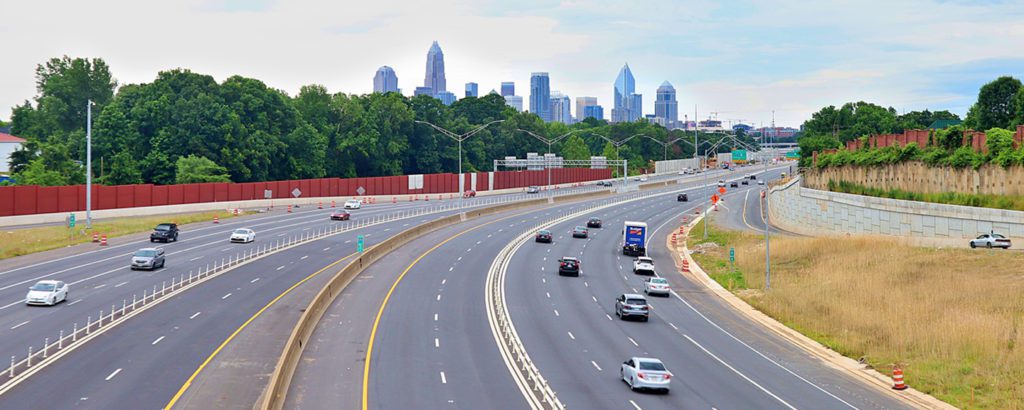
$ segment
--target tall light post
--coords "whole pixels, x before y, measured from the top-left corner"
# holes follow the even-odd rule
[[[659,140],[651,136],[641,135],[655,142],[663,147],[664,151],[664,155],[663,160],[667,160],[667,147],[676,142],[684,140],[682,137],[673,139],[673,140],[665,142]],[[689,141],[683,141],[688,142]]]
[[[607,137],[600,134],[595,133],[589,134],[591,135],[597,136],[610,143],[615,147],[616,151],[616,155],[617,159],[621,160],[619,153],[619,148],[627,142],[635,137],[646,136],[642,134],[636,134],[619,141],[615,141]],[[623,175],[624,181],[623,186],[625,187],[628,183],[628,169],[624,163],[624,170]]]
[[[458,141],[459,153],[458,166],[459,195],[459,209],[463,208],[463,200],[465,196],[463,191],[464,185],[462,170],[462,142],[465,140],[482,131],[491,125],[498,123],[504,122],[504,120],[495,120],[475,128],[463,134],[458,134],[446,129],[425,121],[416,120],[415,123],[424,124],[433,128],[442,134]]]
[[[581,130],[574,130],[557,137],[550,139],[536,134],[530,131],[521,129],[517,129],[517,131],[523,132],[547,144],[548,148],[547,153],[551,155],[551,148],[553,144]],[[547,184],[549,192],[552,184],[551,181],[551,171],[547,156],[546,155],[544,163],[547,171]]]
[[[86,218],[86,228],[91,230],[91,209],[92,187],[91,164],[91,108],[93,104],[92,100],[87,100],[87,147],[86,170]]]

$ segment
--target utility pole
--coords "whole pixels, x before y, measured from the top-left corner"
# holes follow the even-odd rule
[[[764,192],[764,219],[765,231],[764,229],[766,248],[765,275],[765,282],[766,290],[770,288],[770,276],[771,272],[770,265],[770,238],[768,226],[769,224],[769,202],[768,189],[766,184],[766,189]]]
[[[91,208],[92,188],[91,165],[91,111],[92,101],[88,99],[87,104],[87,147],[86,170],[86,218],[86,228],[91,230]]]

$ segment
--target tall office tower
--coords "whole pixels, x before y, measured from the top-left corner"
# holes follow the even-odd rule
[[[511,96],[515,95],[515,82],[501,82],[501,96]]]
[[[586,118],[585,114],[586,110],[586,107],[593,106],[597,105],[597,97],[576,97],[576,118],[579,122]]]
[[[548,122],[552,120],[551,116],[550,97],[550,80],[547,72],[536,72],[531,74],[530,107],[530,111],[540,117],[543,121]]]
[[[632,122],[637,120],[643,117],[643,109],[642,94],[638,94],[634,93],[629,95],[629,103],[628,108],[629,116],[628,121]]]
[[[628,122],[633,121],[634,115],[631,111],[631,106],[633,105],[632,96],[635,92],[635,80],[628,65],[629,64],[625,64],[618,74],[614,84],[614,97],[611,122]]]
[[[397,84],[397,77],[395,72],[390,66],[382,66],[377,71],[374,78],[374,85],[373,89],[375,93],[399,92]]]
[[[468,97],[478,97],[478,84],[474,82],[468,82],[465,86],[465,96]]]
[[[668,81],[664,81],[657,90],[655,105],[655,116],[656,120],[670,130],[676,128],[678,120],[678,108],[676,98],[676,90]]]
[[[448,91],[443,91],[434,94],[434,97],[438,99],[445,105],[450,105],[454,103],[457,99],[456,95]]]
[[[594,105],[592,106],[586,106],[584,109],[583,117],[581,120],[588,118],[594,118],[598,120],[604,120],[603,113],[603,107],[600,105]]]
[[[424,87],[430,87],[435,93],[446,92],[446,83],[443,53],[435,40],[427,53],[426,72],[424,83]]]
[[[571,101],[569,97],[564,95],[557,91],[552,93],[550,100],[551,102],[551,121],[566,124],[572,124],[571,107]]]
[[[510,96],[504,96],[505,101],[507,105],[516,109],[517,111],[522,112],[523,110],[523,96],[508,95]]]

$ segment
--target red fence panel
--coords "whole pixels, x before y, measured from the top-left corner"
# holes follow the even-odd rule
[[[228,201],[230,196],[230,192],[229,186],[236,185],[231,183],[214,183],[212,188],[214,195],[213,201],[217,202]]]
[[[152,206],[152,193],[153,185],[149,184],[142,184],[140,185],[130,185],[133,189],[134,202],[134,206],[139,207],[143,207]]]
[[[37,213],[37,198],[38,186],[16,186],[14,193],[14,203],[13,209],[15,215],[24,215]]]
[[[243,187],[250,184],[230,184],[226,187],[228,188],[227,196],[227,200],[232,201],[238,201],[243,199]]]
[[[185,186],[183,185],[171,185],[167,186],[168,190],[167,204],[172,205],[181,204],[185,203],[184,198],[186,197],[184,196]]]
[[[135,198],[134,185],[120,185],[115,187],[117,194],[117,208],[130,208],[135,206],[134,200]]]
[[[298,180],[298,187],[302,193],[301,192],[301,197],[306,198],[313,196],[312,191],[310,180]]]
[[[169,186],[153,186],[152,191],[152,206],[158,206],[167,205],[169,202]]]
[[[184,184],[183,187],[183,195],[182,202],[188,204],[193,203],[197,203],[201,201],[201,188],[200,184]]]
[[[116,186],[109,186],[97,185],[93,187],[93,195],[98,198],[99,204],[93,209],[113,209],[117,208],[118,195]]]
[[[59,212],[72,212],[81,210],[78,206],[78,186],[59,186],[58,201]],[[0,202],[3,202],[2,194],[0,194]],[[2,210],[0,210],[0,216],[4,215]]]
[[[50,186],[40,186],[36,193],[36,208],[35,213],[54,213],[59,211],[59,188]]]
[[[0,216],[11,216],[15,214],[15,194],[16,190],[15,187],[0,187]]]

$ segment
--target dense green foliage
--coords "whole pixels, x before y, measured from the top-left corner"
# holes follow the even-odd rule
[[[979,130],[987,130],[993,128],[1008,128],[1017,124],[1021,124],[1024,117],[1017,117],[1018,113],[1024,110],[1024,106],[1017,106],[1017,99],[1022,87],[1021,81],[1013,77],[1003,76],[981,87],[977,101],[968,112],[965,124],[969,128]]]
[[[686,136],[669,150],[670,158],[686,158],[693,152],[692,136],[644,121],[614,124],[590,119],[570,126],[543,122],[534,114],[515,112],[497,95],[460,99],[449,107],[428,96],[407,97],[394,93],[361,95],[331,94],[321,85],[305,85],[294,98],[255,79],[233,76],[218,84],[213,77],[181,69],[160,72],[152,83],[118,86],[102,59],[87,60],[66,58],[51,60],[37,70],[38,96],[13,109],[13,133],[28,140],[23,150],[15,153],[10,162],[18,184],[72,184],[84,182],[86,101],[93,100],[93,174],[103,184],[146,183],[169,184],[181,180],[179,159],[193,155],[224,169],[230,180],[237,182],[326,177],[379,176],[457,171],[458,143],[419,121],[425,121],[461,134],[494,120],[504,120],[463,141],[463,171],[490,171],[494,160],[509,156],[525,157],[526,152],[547,153],[548,146],[518,130],[526,130],[551,138],[576,129],[582,131],[552,146],[552,151],[569,159],[586,159],[592,154],[615,153],[596,133],[618,141],[640,133],[664,141]],[[649,166],[647,160],[662,159],[663,147],[645,138],[635,138],[618,150],[633,170]],[[721,135],[700,135],[700,152],[722,139]],[[722,144],[718,150],[727,153],[732,144]]]
[[[803,125],[804,137],[810,137],[831,136],[844,143],[864,136],[888,133],[899,133],[907,129],[923,129],[929,127],[935,120],[959,120],[958,116],[947,111],[915,111],[899,115],[895,109],[891,107],[886,108],[878,105],[861,101],[856,103],[848,103],[839,108],[832,106],[826,107],[813,114]]]
[[[227,169],[204,157],[191,155],[181,157],[175,162],[176,176],[175,183],[179,184],[198,183],[221,182],[231,182],[227,173]]]
[[[930,135],[934,145],[922,149],[914,142],[902,147],[892,146],[881,148],[864,147],[853,151],[842,149],[835,152],[818,154],[817,168],[838,167],[846,165],[868,166],[883,165],[909,161],[920,161],[931,166],[961,168],[972,167],[976,169],[987,163],[994,163],[1004,167],[1024,164],[1024,146],[1013,149],[1013,132],[1005,129],[995,128],[986,132],[987,153],[975,152],[970,146],[962,145],[964,128],[959,126],[936,130]]]
[[[885,189],[873,188],[845,181],[837,181],[829,180],[828,185],[828,191],[840,192],[861,195],[913,201],[937,203],[956,205],[1024,211],[1024,197],[1014,196],[983,194],[973,194],[952,192],[936,193],[921,193],[906,191],[898,189]]]

